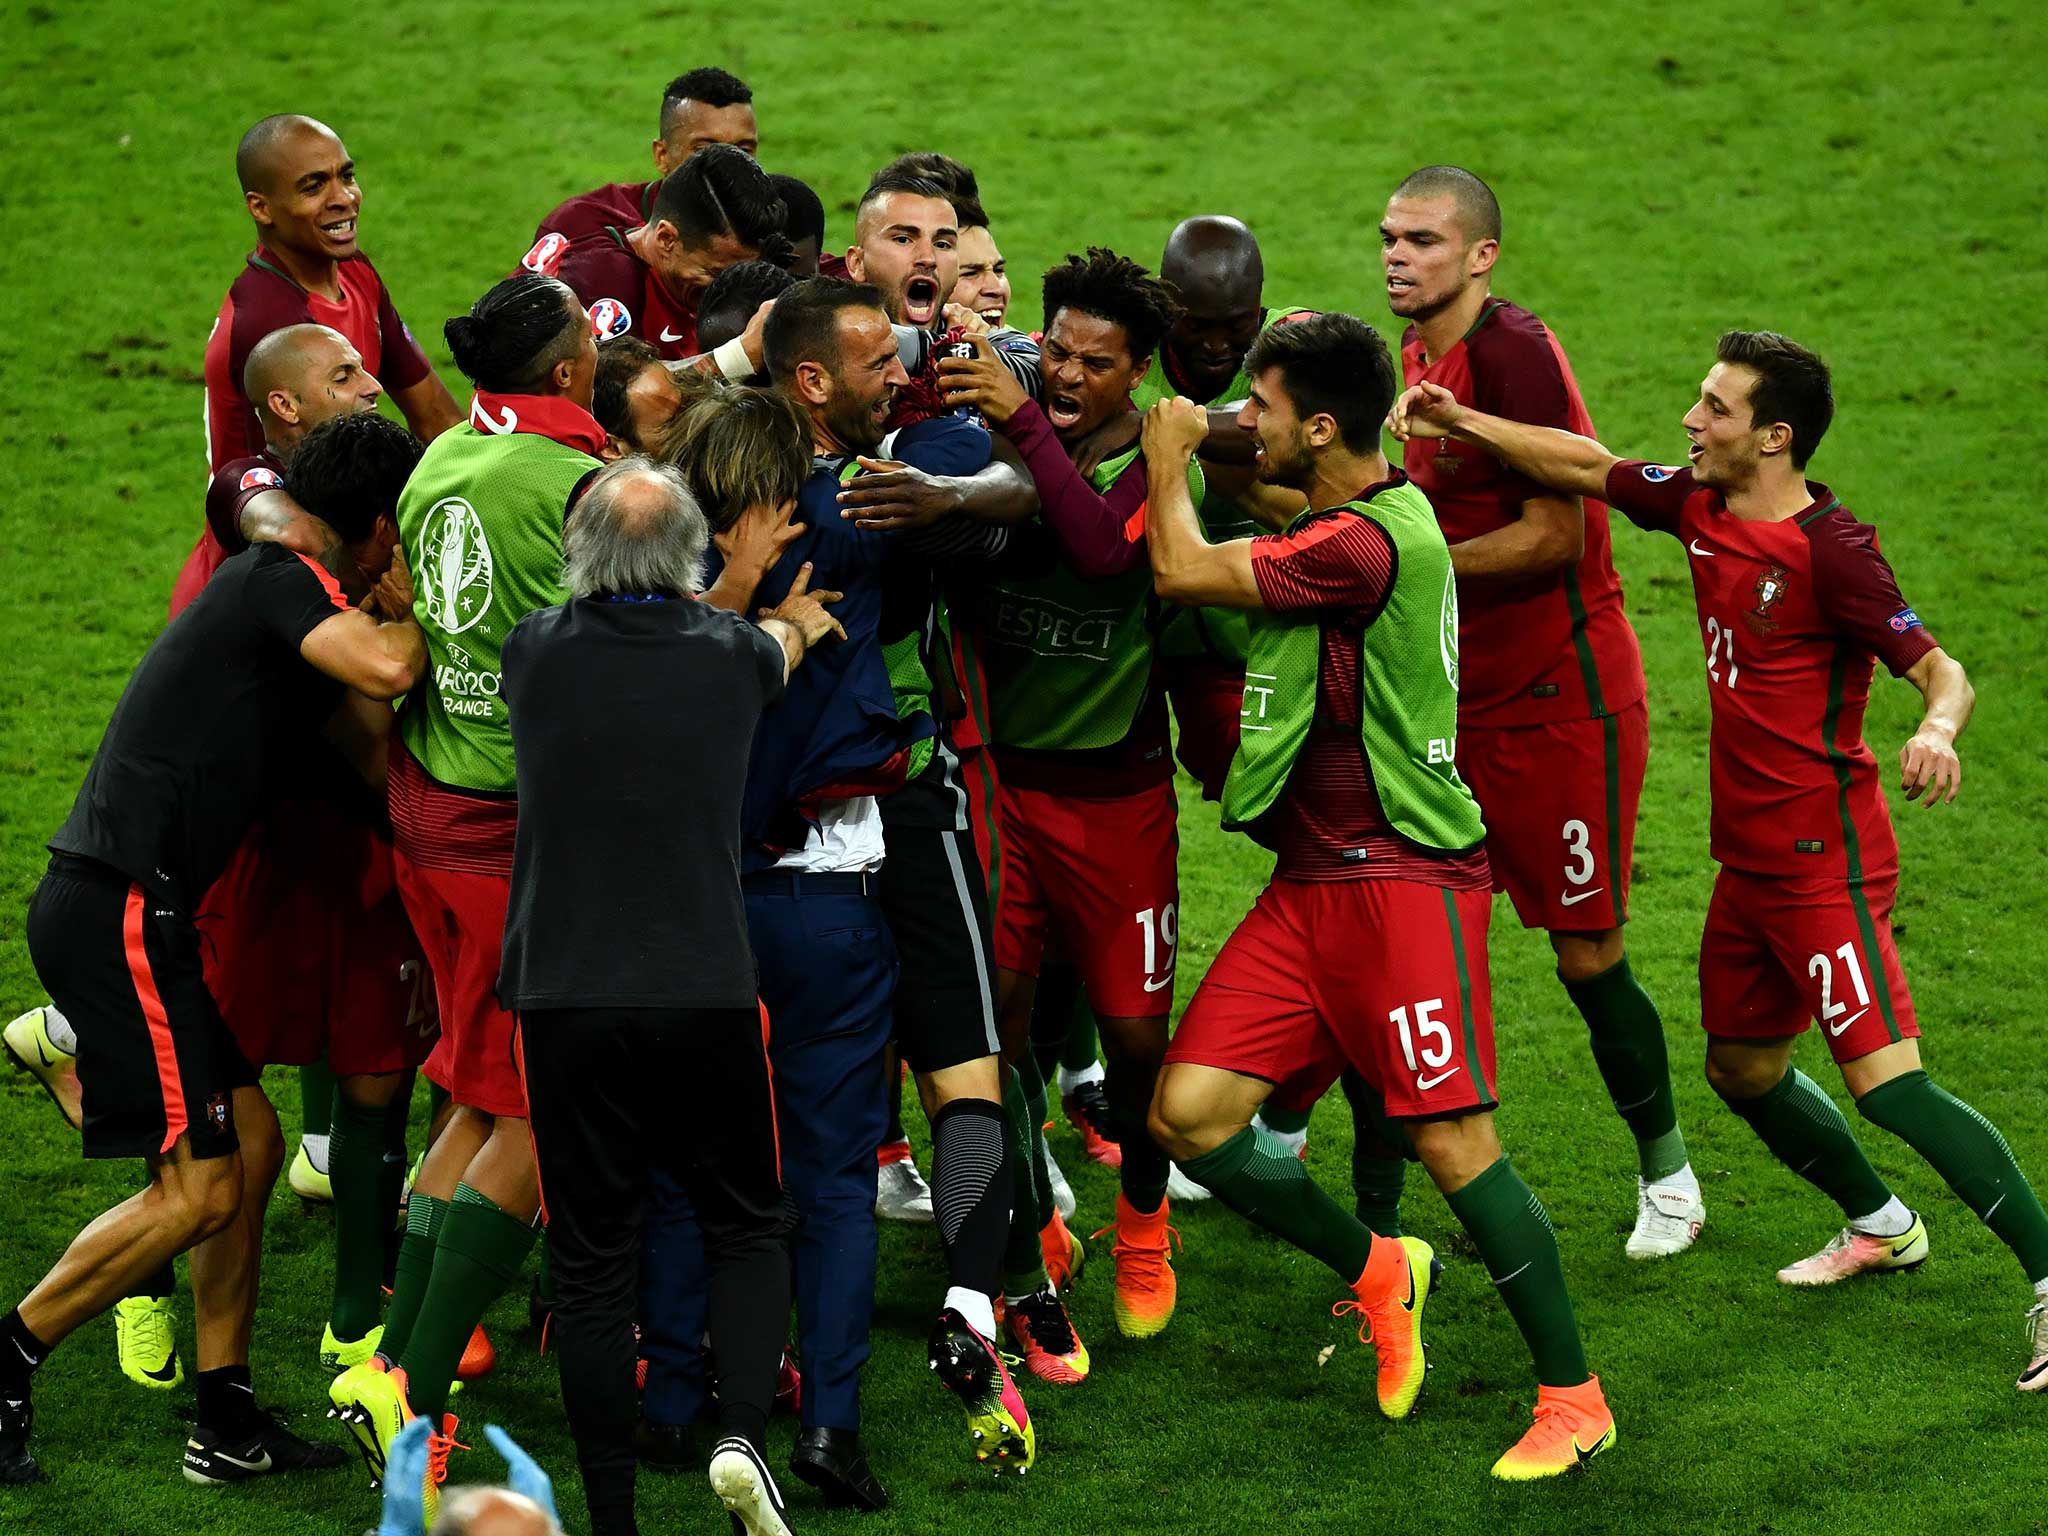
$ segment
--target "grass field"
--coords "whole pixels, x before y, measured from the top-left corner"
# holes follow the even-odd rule
[[[1069,0],[948,20],[874,5],[397,4],[348,10],[6,1],[0,249],[0,573],[0,1017],[40,998],[19,916],[115,697],[151,635],[201,514],[200,354],[250,234],[230,173],[234,139],[263,112],[306,110],[339,128],[362,169],[365,243],[459,398],[439,329],[523,252],[537,216],[566,193],[643,170],[659,85],[687,66],[725,63],[755,86],[765,162],[820,187],[837,245],[868,171],[898,150],[938,146],[975,164],[1028,315],[1038,270],[1091,241],[1153,259],[1174,220],[1198,210],[1240,214],[1263,238],[1271,298],[1353,310],[1384,326],[1374,229],[1387,189],[1412,166],[1445,159],[1479,169],[1502,195],[1508,238],[1495,289],[1543,313],[1563,340],[1609,445],[1664,458],[1722,327],[1773,326],[1819,347],[1833,360],[1841,415],[1813,470],[1882,531],[1906,592],[1979,689],[1961,801],[1936,813],[1904,808],[1899,932],[1936,1076],[2003,1126],[2025,1166],[2048,1176],[2042,973],[2048,545],[2040,530],[2044,225],[2042,15],[2024,4],[1737,0],[1715,7],[1469,4],[1351,14],[1297,1],[1231,10],[1129,0],[1112,16]],[[1833,1209],[1773,1162],[1700,1081],[1694,946],[1707,895],[1705,695],[1682,555],[1617,523],[1616,554],[1647,660],[1654,750],[1638,836],[1632,952],[1668,1023],[1681,1113],[1711,1213],[1695,1252],[1651,1267],[1623,1261],[1634,1163],[1541,942],[1501,907],[1492,939],[1505,1142],[1554,1215],[1590,1352],[1622,1427],[1618,1450],[1559,1485],[1504,1491],[1485,1470],[1525,1424],[1533,1392],[1520,1342],[1439,1198],[1412,1179],[1408,1218],[1449,1260],[1423,1408],[1398,1427],[1371,1410],[1371,1356],[1330,1313],[1332,1276],[1212,1205],[1182,1212],[1181,1310],[1165,1337],[1137,1346],[1114,1334],[1107,1263],[1083,1276],[1073,1305],[1097,1371],[1078,1391],[1033,1390],[1042,1464],[1018,1486],[978,1476],[920,1354],[943,1272],[931,1229],[886,1231],[867,1430],[895,1509],[862,1528],[911,1532],[2043,1532],[2048,1522],[2048,1402],[2013,1393],[2026,1290],[2011,1258],[1900,1144],[1870,1130],[1872,1159],[1932,1225],[1935,1259],[1918,1274],[1811,1295],[1777,1287],[1771,1272],[1833,1231]],[[135,1391],[113,1371],[110,1319],[70,1339],[37,1383],[43,1488],[0,1491],[0,1530],[52,1535],[364,1530],[376,1514],[360,1468],[213,1493],[178,1477],[178,1398]],[[0,1307],[12,1305],[81,1224],[130,1189],[132,1166],[88,1163],[31,1083],[0,1082]],[[279,1193],[256,1332],[258,1394],[300,1413],[325,1400],[315,1354],[329,1281],[328,1218]],[[518,1297],[491,1314],[503,1366],[461,1401],[466,1424],[505,1423],[553,1470],[571,1530],[584,1513],[550,1361],[535,1359]],[[1264,877],[1265,860],[1184,796],[1182,1001]],[[701,1482],[644,1479],[644,1529],[723,1530]],[[1314,1121],[1310,1165],[1333,1190],[1348,1179],[1348,1125],[1334,1100]],[[1918,698],[1881,681],[1867,727],[1882,763],[1912,729]],[[1057,1135],[1088,1229],[1108,1220],[1114,1187]],[[804,1532],[853,1531],[803,1491],[793,1511]],[[1817,1080],[1839,1082],[1811,1041],[1799,1057]],[[297,1095],[279,1072],[274,1095],[291,1131]],[[496,1458],[479,1451],[455,1475],[489,1478]]]

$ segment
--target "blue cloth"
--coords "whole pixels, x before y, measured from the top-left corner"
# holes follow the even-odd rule
[[[745,903],[768,1016],[783,1177],[798,1211],[793,1247],[803,1386],[801,1418],[804,1427],[860,1428],[859,1371],[867,1359],[877,1260],[875,1151],[887,1130],[887,1089],[883,1070],[898,968],[896,950],[876,901],[861,895],[805,896],[749,891]]]
[[[649,1363],[643,1399],[644,1418],[658,1425],[683,1426],[707,1417],[707,1375],[704,1345],[707,1311],[708,1269],[701,1230],[686,1194],[676,1182],[658,1168],[651,1173],[650,1198],[642,1234],[640,1309],[640,1354]]]

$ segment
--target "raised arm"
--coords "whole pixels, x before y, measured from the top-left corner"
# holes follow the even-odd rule
[[[1188,486],[1187,467],[1209,428],[1207,411],[1189,399],[1178,397],[1158,402],[1145,416],[1142,438],[1148,493],[1146,542],[1158,595],[1186,605],[1249,609],[1263,607],[1252,569],[1250,540],[1240,539],[1212,545],[1204,538]]]
[[[1974,690],[1962,665],[1938,646],[1925,653],[1903,674],[1922,694],[1926,710],[1921,723],[1900,751],[1902,788],[1908,801],[1922,798],[1925,806],[1952,801],[1959,790],[1961,770],[1954,743],[1966,726],[1974,706]]]
[[[1511,469],[1566,496],[1603,496],[1609,472],[1620,459],[1594,440],[1559,430],[1532,426],[1481,413],[1460,404],[1447,389],[1425,381],[1408,389],[1397,399],[1388,420],[1388,431],[1404,442],[1412,438],[1437,439],[1454,436],[1480,447]]]
[[[341,609],[314,627],[300,642],[300,653],[310,665],[374,700],[389,700],[408,692],[426,671],[428,656],[424,634],[412,613],[413,590],[403,551],[394,547],[391,566],[373,591],[376,608],[397,617],[382,620],[359,608]]]

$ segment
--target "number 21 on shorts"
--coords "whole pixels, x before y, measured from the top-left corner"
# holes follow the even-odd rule
[[[1427,1092],[1455,1074],[1457,1068],[1449,1065],[1455,1048],[1450,1027],[1439,1017],[1444,1005],[1444,998],[1433,998],[1413,1004],[1411,1030],[1411,1007],[1403,1004],[1390,1012],[1389,1019],[1397,1028],[1404,1059],[1409,1070],[1415,1073],[1417,1090]]]
[[[1814,953],[1807,963],[1807,975],[1819,982],[1820,1000],[1819,1019],[1831,1037],[1838,1037],[1867,1013],[1872,998],[1854,944],[1844,943],[1832,954]],[[1833,996],[1834,962],[1837,958],[1843,963],[1855,993],[1857,1006],[1855,1013],[1849,1013],[1848,1001]]]

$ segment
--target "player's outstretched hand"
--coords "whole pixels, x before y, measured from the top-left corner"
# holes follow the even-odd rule
[[[508,1468],[506,1484],[513,1492],[525,1496],[538,1506],[551,1518],[559,1522],[551,1478],[527,1452],[503,1429],[495,1425],[486,1426],[485,1434],[490,1443],[505,1460]]]
[[[1183,462],[1192,457],[1208,433],[1209,418],[1207,409],[1184,396],[1161,399],[1145,415],[1141,434],[1142,452],[1150,463]]]
[[[844,594],[837,591],[809,591],[809,582],[814,566],[805,561],[781,603],[772,608],[761,608],[759,617],[779,620],[797,629],[803,636],[807,648],[827,638],[846,639],[845,629],[822,605],[842,600]]]
[[[934,476],[904,462],[861,457],[856,460],[863,471],[837,494],[842,516],[863,530],[906,531],[920,528],[959,510],[962,497],[951,477]]]
[[[1462,409],[1450,391],[1435,383],[1423,382],[1408,389],[1398,397],[1387,419],[1387,430],[1400,441],[1412,438],[1436,439],[1449,436]]]
[[[428,1441],[433,1421],[421,1415],[407,1424],[393,1441],[387,1453],[383,1484],[383,1499],[377,1536],[424,1536],[424,1512],[423,1483],[428,1461]]]
[[[969,358],[940,357],[937,362],[941,391],[945,403],[950,408],[970,407],[978,411],[990,422],[1001,426],[1029,399],[1023,386],[1004,364],[985,335],[968,336],[975,355]]]
[[[713,543],[729,566],[749,567],[762,575],[773,568],[787,547],[806,531],[807,525],[792,522],[796,501],[790,498],[777,504],[750,505],[726,528],[713,536]]]
[[[755,372],[760,373],[765,367],[765,346],[763,338],[768,316],[774,305],[774,300],[768,300],[759,305],[740,335],[739,339]]]
[[[949,302],[943,306],[942,313],[949,327],[959,328],[967,336],[988,336],[993,329],[978,312],[966,306]]]
[[[1908,800],[1922,799],[1925,806],[1954,801],[1959,790],[1961,773],[1960,762],[1951,737],[1942,732],[1922,730],[1909,739],[1900,752],[1902,787]]]
[[[410,571],[402,546],[394,544],[388,568],[372,590],[370,597],[377,613],[388,621],[401,621],[411,614],[415,598],[415,591]]]

